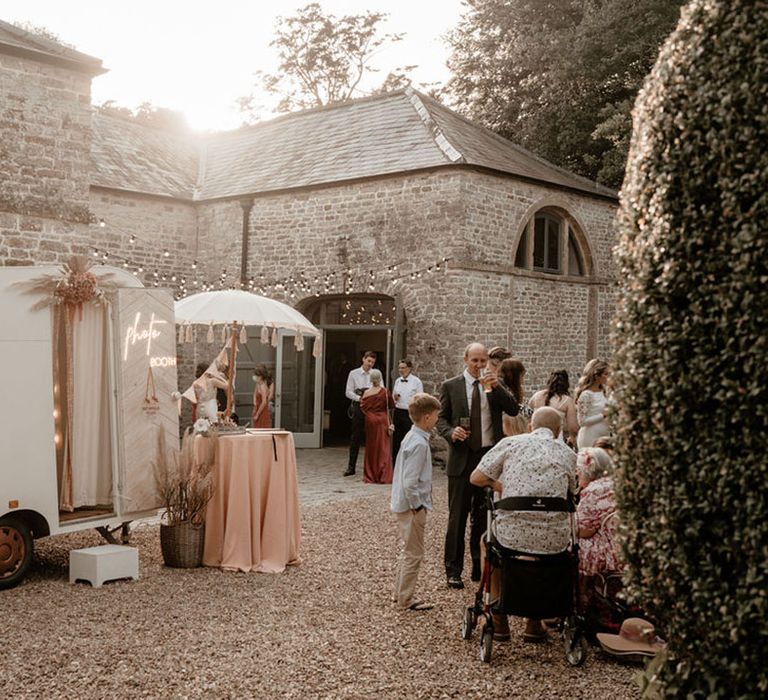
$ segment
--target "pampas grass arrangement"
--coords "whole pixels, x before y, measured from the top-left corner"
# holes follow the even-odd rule
[[[169,451],[166,446],[165,431],[161,429],[158,434],[158,456],[153,466],[156,484],[165,508],[163,515],[164,522],[169,525],[188,523],[199,526],[204,520],[206,507],[213,493],[213,477],[212,468],[216,458],[218,449],[218,437],[214,429],[199,451],[199,460],[195,455],[195,439],[188,428],[183,435],[180,451]]]

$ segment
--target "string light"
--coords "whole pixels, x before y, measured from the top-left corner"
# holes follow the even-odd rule
[[[308,277],[305,271],[294,272],[281,279],[266,280],[264,272],[258,273],[258,286],[253,276],[246,283],[236,277],[231,282],[227,270],[223,269],[216,281],[199,280],[196,271],[190,284],[197,291],[200,287],[207,292],[214,289],[239,288],[269,296],[273,292],[293,300],[302,295],[320,297],[322,293],[329,295],[340,293],[348,297],[357,292],[375,293],[378,288],[383,290],[396,287],[402,279],[418,280],[423,278],[424,273],[429,275],[446,270],[449,258],[444,258],[418,269],[408,269],[400,274],[400,267],[408,264],[404,261],[395,262],[379,270],[354,268],[350,266],[335,270],[331,270]],[[169,279],[176,285],[175,296],[181,298],[187,295],[187,278],[170,272],[161,274],[156,268],[152,274],[153,286],[158,286],[158,280],[165,282]],[[113,259],[125,269],[136,268],[131,272],[137,277],[145,271],[144,265],[137,265],[121,255],[111,254],[94,246],[92,255],[103,260]],[[141,241],[151,248],[153,244],[143,240],[131,233],[129,239],[131,244]],[[170,249],[164,248],[161,255],[164,260],[171,257]],[[190,269],[198,271],[198,259],[193,259]],[[106,226],[105,219],[99,219],[98,224],[102,228]],[[375,323],[380,322],[381,318],[375,317]]]

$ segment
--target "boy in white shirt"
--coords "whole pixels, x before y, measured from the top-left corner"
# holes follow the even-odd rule
[[[403,546],[396,569],[394,599],[400,608],[408,610],[430,610],[433,606],[415,598],[414,594],[420,566],[424,553],[424,536],[427,512],[432,509],[432,465],[429,441],[430,434],[437,422],[441,402],[430,395],[418,392],[411,398],[408,409],[410,417],[414,424],[404,439],[397,456],[392,486],[391,509],[397,516],[399,536]]]

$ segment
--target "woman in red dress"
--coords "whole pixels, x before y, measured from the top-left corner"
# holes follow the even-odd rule
[[[365,420],[365,440],[364,481],[368,483],[391,484],[393,475],[390,442],[390,411],[394,406],[394,400],[390,392],[382,386],[382,376],[380,370],[372,369],[369,374],[372,385],[363,395],[361,401],[361,407]]]
[[[253,407],[251,427],[256,428],[271,428],[272,424],[269,409],[269,396],[270,390],[269,383],[270,375],[268,369],[263,365],[258,365],[254,371],[254,375],[256,383],[253,398]]]

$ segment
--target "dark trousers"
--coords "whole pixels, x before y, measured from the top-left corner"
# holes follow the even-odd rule
[[[393,464],[396,459],[403,439],[410,430],[412,426],[412,422],[407,409],[395,408],[393,417],[394,431],[392,439],[392,446]]]
[[[351,403],[352,414],[351,419],[351,431],[349,455],[349,464],[348,468],[351,472],[355,470],[360,446],[365,444],[365,428],[364,415],[360,407],[360,402],[355,401]]]
[[[489,448],[485,448],[479,451],[470,451],[467,458],[467,464],[461,476],[448,476],[448,501],[449,513],[445,544],[444,562],[447,577],[461,576],[464,562],[466,521],[470,517],[470,551],[472,559],[479,561],[481,554],[480,542],[486,527],[486,510],[484,489],[470,484],[469,477]]]

